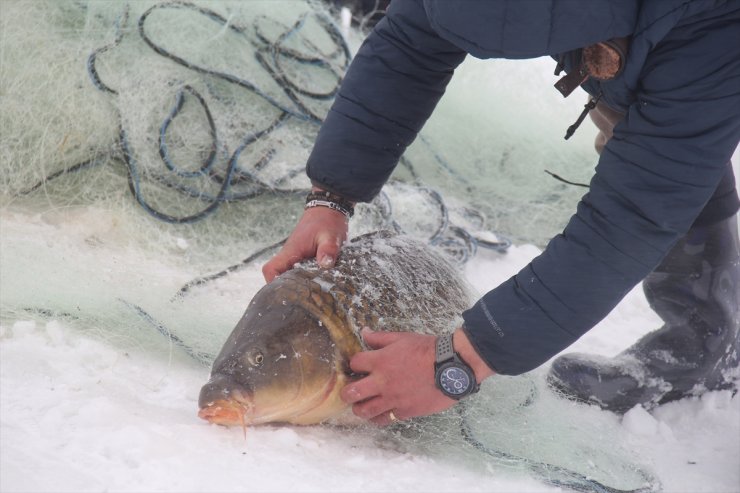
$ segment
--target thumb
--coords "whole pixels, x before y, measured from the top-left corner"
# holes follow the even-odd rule
[[[362,336],[367,345],[373,349],[380,349],[388,345],[393,343],[401,338],[403,334],[402,332],[373,331],[368,327],[364,327],[361,331]]]
[[[332,235],[327,235],[319,239],[318,242],[316,254],[316,259],[320,267],[326,269],[334,266],[341,247],[341,239]]]

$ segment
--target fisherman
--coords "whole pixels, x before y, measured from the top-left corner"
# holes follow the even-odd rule
[[[453,2],[446,0],[393,0],[385,17],[369,34],[351,65],[306,165],[313,187],[303,214],[282,250],[262,268],[267,282],[301,260],[315,257],[322,267],[331,268],[346,237],[353,204],[374,199],[440,99],[455,69],[468,54],[478,58],[531,58],[551,55],[557,62],[558,90],[566,96],[580,86],[592,97],[577,124],[589,110],[600,131],[597,146],[600,156],[590,188],[562,233],[554,237],[539,256],[512,278],[493,289],[462,314],[464,322],[450,338],[363,330],[365,341],[373,350],[357,353],[350,362],[353,371],[367,375],[345,387],[342,396],[357,415],[380,425],[442,411],[476,390],[482,380],[496,374],[517,375],[541,366],[593,327],[641,280],[650,305],[665,323],[614,358],[564,354],[554,361],[547,380],[566,396],[622,413],[639,404],[647,407],[733,385],[732,376],[737,376],[740,291],[740,252],[736,215],[740,204],[729,159],[740,141],[740,2],[667,0],[659,2],[593,0],[589,2],[517,1]]]

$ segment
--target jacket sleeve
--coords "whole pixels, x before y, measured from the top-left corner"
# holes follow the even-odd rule
[[[464,314],[466,332],[481,356],[499,373],[513,375],[529,371],[567,347],[607,315],[629,290],[653,270],[675,242],[683,236],[713,194],[740,139],[740,50],[727,48],[736,45],[740,35],[740,23],[718,22],[711,26],[686,24],[673,30],[647,57],[633,104],[602,153],[588,194],[584,196],[564,231],[550,242],[542,254],[509,280],[487,294]]]
[[[351,64],[337,96],[320,130],[307,164],[307,173],[312,182],[353,201],[370,201],[376,196],[391,174],[404,151],[411,144],[439,101],[455,69],[465,58],[466,53],[440,37],[431,29],[421,0],[394,0],[390,5],[388,12],[364,42]]]

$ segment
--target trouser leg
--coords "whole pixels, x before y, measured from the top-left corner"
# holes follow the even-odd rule
[[[616,412],[625,412],[638,403],[648,407],[702,392],[732,386],[737,376],[740,328],[740,245],[737,220],[738,200],[732,169],[728,162],[727,172],[712,197],[686,236],[675,245],[660,264],[644,281],[643,287],[650,306],[664,321],[663,327],[647,335],[613,359],[577,353],[564,355],[554,361],[548,377],[551,386],[570,398],[592,403]],[[599,153],[610,137],[613,126],[619,121],[619,113],[603,109],[593,116],[600,131],[596,146]]]
[[[708,226],[695,226],[669,253],[661,264],[645,280],[643,285],[649,304],[665,323],[661,328],[648,334],[614,358],[575,353],[563,355],[555,360],[548,375],[549,384],[567,397],[599,405],[605,409],[622,413],[641,403],[646,408],[708,391],[732,387],[737,378],[740,329],[740,249],[737,220],[734,216]]]

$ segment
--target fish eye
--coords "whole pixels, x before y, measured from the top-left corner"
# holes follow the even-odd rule
[[[262,365],[264,361],[264,356],[262,352],[260,351],[253,351],[248,354],[247,357],[250,364],[257,367],[262,366]]]

